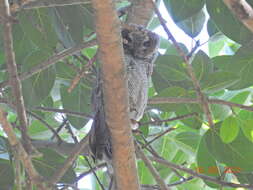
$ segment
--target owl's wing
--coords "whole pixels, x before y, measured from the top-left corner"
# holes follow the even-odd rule
[[[129,104],[129,109],[130,113],[129,116],[131,120],[139,121],[142,117],[144,113],[147,104],[148,96],[148,85],[149,79],[147,73],[147,68],[145,64],[140,60],[135,60],[134,58],[127,56],[125,56],[125,60],[127,64],[127,72],[128,84]]]

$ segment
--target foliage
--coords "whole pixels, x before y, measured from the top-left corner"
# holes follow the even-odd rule
[[[172,127],[176,129],[158,139],[151,144],[155,151],[165,159],[179,165],[183,164],[206,175],[218,177],[222,174],[225,180],[242,183],[252,184],[253,162],[252,164],[253,150],[253,113],[246,110],[221,104],[213,104],[209,106],[215,123],[215,128],[209,130],[206,118],[200,105],[189,103],[172,103],[168,104],[152,104],[141,121],[141,123],[162,120],[195,112],[197,115],[177,121],[154,124],[146,124],[139,127],[147,142],[159,134]],[[251,105],[253,74],[252,34],[229,10],[221,0],[163,0],[164,5],[178,27],[191,37],[192,41],[184,43],[194,43],[198,35],[203,29],[207,29],[208,35],[203,41],[207,41],[208,51],[200,50],[204,43],[192,54],[191,63],[205,97],[213,98],[240,104]],[[86,49],[57,63],[22,81],[23,92],[26,108],[41,118],[56,129],[66,120],[71,129],[77,136],[82,137],[87,134],[90,118],[44,111],[37,107],[64,109],[85,114],[92,115],[92,111],[90,103],[92,87],[95,80],[95,72],[89,61],[96,53],[98,47],[94,46]],[[20,11],[17,16],[18,23],[13,25],[14,49],[19,73],[29,72],[32,68],[46,61],[55,53],[95,38],[93,18],[93,11],[89,4],[51,8],[43,8],[31,10]],[[164,97],[197,98],[193,84],[182,58],[167,39],[161,38],[160,50],[164,53],[157,58],[152,78],[152,85],[149,90],[149,97]],[[12,153],[9,149],[4,133],[0,130],[0,187],[6,189],[15,188],[14,177],[15,166]],[[64,157],[50,149],[42,149],[43,157],[33,161],[40,174],[48,178],[52,175],[52,171],[63,163]],[[47,140],[52,136],[51,132],[44,123],[30,116],[28,130],[32,139],[40,139]],[[59,182],[67,185],[74,183],[77,175],[89,169],[89,165],[80,157],[76,163]],[[200,179],[195,179],[177,186],[174,189],[219,189],[219,185]],[[167,184],[178,181],[179,177],[171,169],[158,164],[154,165]],[[152,185],[156,183],[152,176],[142,161],[138,161],[138,170],[141,184],[148,184]],[[7,80],[7,75],[2,40],[0,40],[0,79],[2,83]],[[14,127],[19,125],[16,114],[11,107],[5,106],[9,121]],[[81,73],[83,67],[86,71],[76,87],[70,92],[68,91],[75,77]],[[71,141],[69,130],[64,129],[59,133],[62,139]],[[9,93],[9,88],[1,88],[2,98],[13,100]],[[148,28],[153,29],[161,26],[155,16]],[[105,178],[106,172],[98,171],[98,175],[104,183],[109,184]],[[93,175],[91,176],[94,189],[100,189]],[[187,54],[191,51],[186,48],[186,44],[179,44]],[[136,139],[144,143],[140,135],[135,135]],[[190,175],[179,171],[182,176],[187,177]],[[125,6],[124,1],[119,7]],[[248,0],[252,4],[253,0]],[[225,169],[230,168],[229,172]],[[2,30],[0,25],[0,34]]]

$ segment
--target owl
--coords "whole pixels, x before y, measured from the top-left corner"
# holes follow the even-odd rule
[[[138,122],[142,117],[144,113],[147,103],[148,99],[148,91],[150,78],[153,70],[153,64],[158,53],[159,39],[158,35],[146,29],[143,26],[132,24],[128,25],[124,25],[121,32],[123,45],[124,55],[124,62],[126,65],[126,70],[128,90],[129,106],[129,117],[131,121],[131,126],[133,130],[138,126]],[[95,160],[97,159],[106,161],[110,161],[112,157],[112,150],[110,134],[105,121],[105,114],[103,105],[103,94],[101,85],[100,74],[99,75],[97,85],[93,92],[92,99],[95,115],[92,126],[89,141],[92,156]]]

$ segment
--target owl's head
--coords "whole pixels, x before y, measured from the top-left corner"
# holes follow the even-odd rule
[[[148,58],[154,54],[157,50],[159,45],[159,39],[158,35],[146,29],[142,26],[134,24],[129,24],[131,25],[124,25],[121,32],[123,40],[123,46],[125,54],[128,54],[134,57],[134,58],[138,58],[142,59],[144,58]]]

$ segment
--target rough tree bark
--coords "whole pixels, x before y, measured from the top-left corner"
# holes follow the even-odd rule
[[[223,0],[223,1],[232,12],[234,14],[235,14],[238,19],[252,32],[253,32],[253,11],[252,7],[248,4],[246,0]]]
[[[128,114],[128,99],[127,95],[125,67],[123,63],[123,54],[122,41],[120,37],[120,24],[115,9],[113,0],[104,0],[102,4],[100,0],[92,0],[92,4],[95,10],[95,18],[97,38],[100,49],[99,58],[102,68],[103,92],[105,105],[106,121],[109,127],[112,139],[113,157],[113,167],[116,180],[117,189],[122,190],[138,190],[139,186],[134,149],[133,139],[130,126],[130,122]]]

